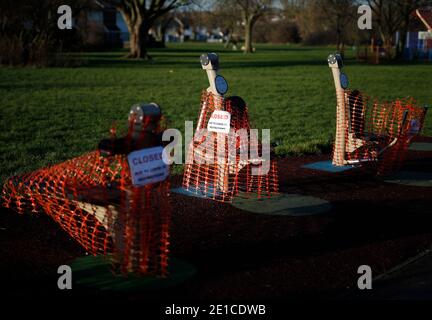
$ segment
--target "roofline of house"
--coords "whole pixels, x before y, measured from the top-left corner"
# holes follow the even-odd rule
[[[417,8],[416,13],[417,15],[425,25],[428,29],[428,31],[432,31],[432,26],[430,25],[429,24],[426,20],[422,15],[419,8],[418,10]]]

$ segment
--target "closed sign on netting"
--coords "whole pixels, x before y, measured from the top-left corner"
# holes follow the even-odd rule
[[[269,159],[257,156],[262,154],[262,147],[256,134],[251,131],[247,106],[241,98],[237,97],[224,98],[208,92],[203,92],[202,96],[197,128],[194,138],[189,148],[183,180],[183,188],[189,191],[214,200],[223,201],[231,201],[234,196],[239,195],[247,196],[249,194],[260,197],[268,197],[278,192],[278,178],[276,164]]]
[[[34,213],[45,212],[90,253],[94,255],[110,255],[115,271],[126,274],[132,272],[140,274],[164,276],[167,272],[169,239],[169,226],[170,218],[168,168],[161,160],[160,131],[158,123],[161,115],[147,114],[149,110],[142,107],[141,113],[136,110],[131,111],[129,133],[123,138],[112,137],[101,142],[98,150],[53,166],[7,180],[3,187],[3,205],[22,213]],[[135,161],[136,165],[132,165],[127,161]]]

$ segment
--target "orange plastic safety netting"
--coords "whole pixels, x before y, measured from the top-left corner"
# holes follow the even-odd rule
[[[224,98],[205,91],[202,95],[201,104],[196,133],[194,139],[189,148],[183,180],[183,188],[189,191],[214,200],[223,201],[231,201],[235,195],[247,196],[253,194],[258,197],[268,197],[278,192],[278,171],[275,163],[270,160],[270,156],[266,157],[262,154],[263,150],[262,145],[259,141],[257,131],[251,129],[247,106],[241,98],[237,97]],[[229,133],[213,132],[207,130],[207,125],[215,109],[226,111],[231,115],[230,125],[231,129]]]
[[[416,105],[413,99],[397,100],[393,102],[387,102],[381,103],[376,100],[372,100],[358,91],[345,91],[345,101],[338,101],[337,124],[336,136],[333,154],[333,161],[334,165],[359,164],[369,164],[374,167],[378,175],[388,174],[399,169],[405,160],[411,139],[421,131],[426,113],[426,109]]]
[[[126,153],[137,148],[148,147],[157,142],[160,128],[154,128],[150,131],[143,129],[156,120],[145,116],[138,122],[134,114],[130,119],[129,133],[123,138],[116,138],[115,134],[101,143],[104,148],[53,166],[7,180],[3,187],[2,195],[3,205],[20,213],[34,213],[45,212],[53,219],[73,238],[77,241],[92,255],[110,255],[115,271],[126,274],[132,272],[141,274],[163,276],[167,274],[169,238],[170,211],[169,202],[169,180],[138,187],[133,186]]]

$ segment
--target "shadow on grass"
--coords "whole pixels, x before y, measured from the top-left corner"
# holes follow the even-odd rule
[[[119,56],[118,58],[101,55],[92,57],[89,61],[88,68],[148,68],[169,67],[200,68],[199,56],[195,55],[169,56],[154,54],[151,60],[139,60],[129,59]],[[290,67],[313,66],[327,66],[326,58],[321,59],[313,59],[297,60],[293,59],[281,60],[250,60],[246,59],[243,61],[239,59],[234,61],[230,60],[223,61],[223,68],[277,68]],[[416,62],[409,62],[393,61],[378,66],[403,66],[428,65],[428,63]],[[370,64],[354,59],[345,59],[346,65],[353,66],[375,67],[376,65]]]
[[[144,68],[171,67],[200,68],[199,57],[190,55],[177,57],[178,58],[172,57],[153,55],[151,60],[131,60],[122,58],[114,59],[104,57],[91,59],[90,58],[88,68]],[[326,59],[318,60],[309,59],[311,60],[258,60],[232,61],[228,60],[223,62],[223,68],[274,68],[300,66],[327,66]],[[349,63],[352,64],[360,64],[358,63]]]
[[[178,46],[162,48],[153,48],[149,49],[151,60],[147,60],[127,59],[128,50],[124,49],[108,52],[85,53],[81,56],[89,61],[88,68],[137,68],[170,67],[199,68],[199,57],[202,53],[209,52],[215,52],[220,54],[224,68],[275,68],[299,66],[327,66],[326,58],[329,53],[334,52],[333,48],[327,47],[275,46],[258,45],[256,54],[244,54],[240,51],[233,51],[212,45],[200,44],[202,46],[194,45]],[[418,61],[406,61],[396,60],[396,61],[384,61],[381,66],[429,65],[429,63]],[[355,66],[361,65],[367,67],[371,67],[375,66],[364,61],[358,60],[351,56],[345,59],[346,65]],[[317,51],[322,52],[322,54],[316,54]],[[314,53],[305,56],[305,53]]]

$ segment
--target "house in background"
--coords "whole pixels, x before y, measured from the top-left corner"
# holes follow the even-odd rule
[[[202,12],[184,12],[178,11],[165,16],[157,21],[154,27],[149,34],[159,41],[166,42],[164,43],[173,42],[195,41],[210,42],[221,42],[223,36],[218,27],[212,28],[206,27],[204,21],[208,13]]]
[[[410,30],[407,35],[407,38],[404,55],[406,60],[413,60],[415,59],[432,61],[432,8],[422,8],[424,9],[419,9],[412,13],[412,18],[410,24]]]
[[[98,50],[103,49],[122,48],[129,47],[129,32],[126,24],[120,12],[117,11],[114,6],[101,0],[97,0],[92,2],[91,6],[80,14],[74,26],[80,33],[85,46]],[[169,42],[199,41],[216,42],[223,42],[225,36],[220,27],[209,28],[203,23],[207,17],[208,13],[194,12],[174,12],[160,18],[149,32],[149,46],[156,47],[164,43]]]
[[[164,38],[163,41],[166,42],[184,42],[185,38],[185,23],[179,18],[175,16],[174,15],[165,26]]]
[[[77,22],[77,27],[81,31],[84,43],[87,46],[95,48],[122,48],[129,40],[129,35],[126,23],[124,21],[120,13],[111,5],[98,1],[94,1],[89,9],[84,12],[79,18]]]

